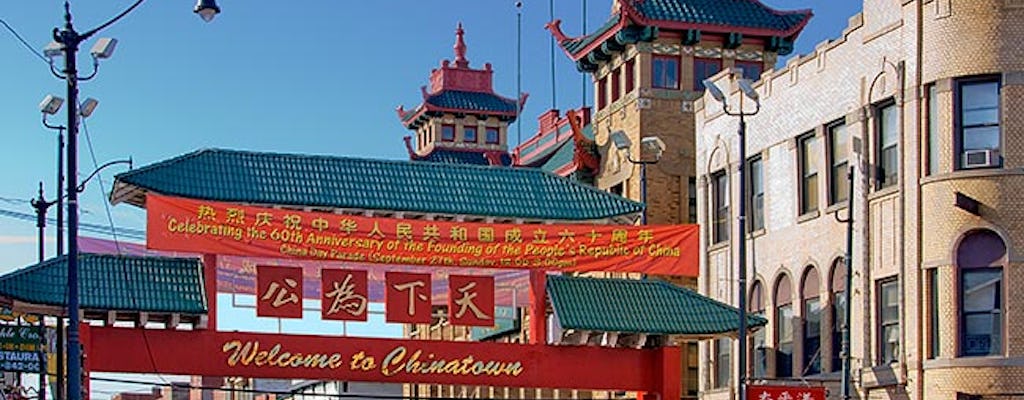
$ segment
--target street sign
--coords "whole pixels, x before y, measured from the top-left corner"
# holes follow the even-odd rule
[[[17,372],[38,372],[43,371],[43,360],[44,344],[42,332],[38,326],[17,326],[8,325],[0,327],[0,371]]]

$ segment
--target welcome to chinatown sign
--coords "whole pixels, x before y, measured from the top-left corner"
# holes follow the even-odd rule
[[[653,225],[637,226],[562,224],[529,225],[397,219],[287,210],[178,198],[149,194],[147,198],[147,245],[150,249],[247,256],[423,266],[532,269],[554,271],[605,271],[687,276],[698,276],[698,225]]]

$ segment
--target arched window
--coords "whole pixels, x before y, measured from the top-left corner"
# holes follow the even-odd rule
[[[979,230],[967,234],[957,249],[957,265],[959,273],[960,338],[959,353],[963,356],[982,356],[1002,354],[1002,333],[1003,329],[1002,306],[1002,274],[1006,259],[1006,245],[996,233],[988,230]]]
[[[768,349],[766,345],[766,329],[762,328],[757,330],[751,335],[753,368],[752,378],[762,378],[767,376],[767,353]],[[748,312],[764,317],[765,315],[765,306],[763,284],[757,279],[751,288],[748,304]]]
[[[847,269],[842,258],[838,258],[833,262],[831,270],[831,297],[832,295],[831,309],[832,323],[831,328],[832,332],[831,349],[831,371],[840,371],[842,367],[841,351],[842,341],[843,327],[845,323],[846,303],[845,294]]]
[[[822,371],[820,367],[821,337],[821,304],[819,294],[819,275],[814,267],[809,266],[804,274],[801,285],[802,289],[803,339],[802,345],[803,363],[803,368],[801,376],[818,374]]]
[[[775,325],[776,351],[776,364],[775,369],[776,377],[793,377],[793,342],[794,338],[793,325],[792,293],[790,280],[788,276],[784,274],[780,276],[775,288]]]

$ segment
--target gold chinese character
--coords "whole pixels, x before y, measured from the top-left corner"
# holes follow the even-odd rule
[[[333,302],[327,312],[329,316],[337,313],[342,310],[352,315],[357,316],[362,314],[365,310],[367,306],[367,301],[366,297],[354,292],[355,284],[351,282],[353,276],[349,273],[342,283],[333,282],[333,290],[324,295],[328,298],[333,298]]]
[[[274,299],[270,302],[272,307],[277,308],[290,303],[298,303],[299,299],[298,295],[287,288],[297,288],[297,281],[286,277],[284,280],[285,285],[281,285],[277,282],[272,282],[260,300]]]
[[[590,238],[590,243],[593,243],[602,235],[595,230],[593,228],[587,236]]]
[[[367,237],[377,237],[381,239],[385,238],[385,234],[384,234],[379,226],[379,222],[378,221],[374,221],[374,225],[372,230],[368,233]]]
[[[478,240],[481,242],[493,242],[495,239],[495,232],[493,227],[479,227],[477,234]]]
[[[294,214],[287,214],[284,217],[283,225],[284,223],[285,228],[298,230],[302,229],[301,224],[301,216]]]
[[[427,301],[427,295],[420,293],[416,293],[416,288],[421,287],[425,287],[426,283],[422,281],[413,281],[408,283],[393,285],[394,289],[401,291],[409,290],[409,294],[408,315],[411,316],[415,314],[415,303],[417,297],[422,301]]]
[[[462,296],[459,298],[454,300],[454,303],[460,307],[455,314],[455,318],[461,318],[467,310],[471,310],[477,319],[491,319],[491,317],[484,313],[473,303],[473,299],[477,297],[479,294],[471,290],[476,287],[477,282],[471,282],[457,290]]]
[[[216,213],[213,207],[206,205],[199,205],[197,212],[197,219],[202,220],[214,220],[216,216]]]
[[[450,236],[453,241],[466,241],[468,236],[467,228],[458,226],[454,226],[450,228]]]
[[[541,244],[542,243],[546,243],[548,242],[546,238],[547,232],[545,229],[537,229],[533,231],[533,243]]]
[[[617,229],[612,231],[612,235],[611,242],[615,243],[626,244],[628,236],[628,231],[624,229]]]
[[[647,243],[651,242],[654,238],[653,231],[648,229],[643,229],[645,230],[640,230],[638,233],[638,238],[641,242],[646,243]]]
[[[350,234],[358,229],[358,225],[357,222],[350,218],[346,218],[339,221],[340,230],[346,233],[346,234]]]
[[[244,225],[245,213],[244,209],[234,208],[227,208],[226,222],[230,224],[240,225]]]
[[[423,240],[428,241],[435,241],[440,239],[440,231],[438,225],[428,225],[423,227]]]
[[[510,243],[523,243],[522,233],[519,228],[513,228],[505,231],[505,242]]]
[[[562,230],[564,231],[559,232],[559,239],[558,244],[562,244],[567,240],[571,242],[575,243],[575,233],[567,229]]]
[[[261,212],[257,213],[255,221],[253,227],[265,226],[270,226],[272,219],[272,214],[268,212]]]
[[[311,221],[311,226],[321,232],[329,228],[329,221],[323,218],[319,217]]]
[[[413,229],[411,223],[396,223],[396,239],[414,240],[413,235]]]

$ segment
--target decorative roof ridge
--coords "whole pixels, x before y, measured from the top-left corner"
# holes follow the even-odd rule
[[[562,21],[560,19],[556,19],[545,24],[545,28],[550,31],[558,42],[564,53],[572,59],[577,60],[582,57],[576,57],[577,54],[587,54],[586,48],[578,49],[575,53],[570,51],[566,46],[570,42],[581,42],[593,36],[596,36],[586,47],[592,46],[596,42],[603,42],[606,36],[610,36],[616,32],[617,28],[621,29],[625,20],[621,12],[616,12],[609,16],[609,17],[601,27],[610,26],[604,31],[598,30],[591,34],[584,32],[581,36],[570,37],[563,32],[560,25]]]
[[[759,0],[741,0],[751,3],[776,16],[780,16],[797,15],[802,14],[806,16],[800,23],[794,25],[787,30],[781,32],[784,37],[796,36],[809,21],[813,14],[813,10],[808,8],[795,10],[782,11],[768,6],[764,4]],[[645,0],[615,0],[622,5],[622,13],[627,16],[633,21],[642,25],[660,25],[653,22],[661,20],[655,20],[647,17],[634,7],[635,3],[643,2]],[[685,25],[704,26],[718,26],[729,27],[729,25],[704,23],[700,24],[688,23]],[[766,29],[742,29],[740,31],[748,30],[763,31]]]

